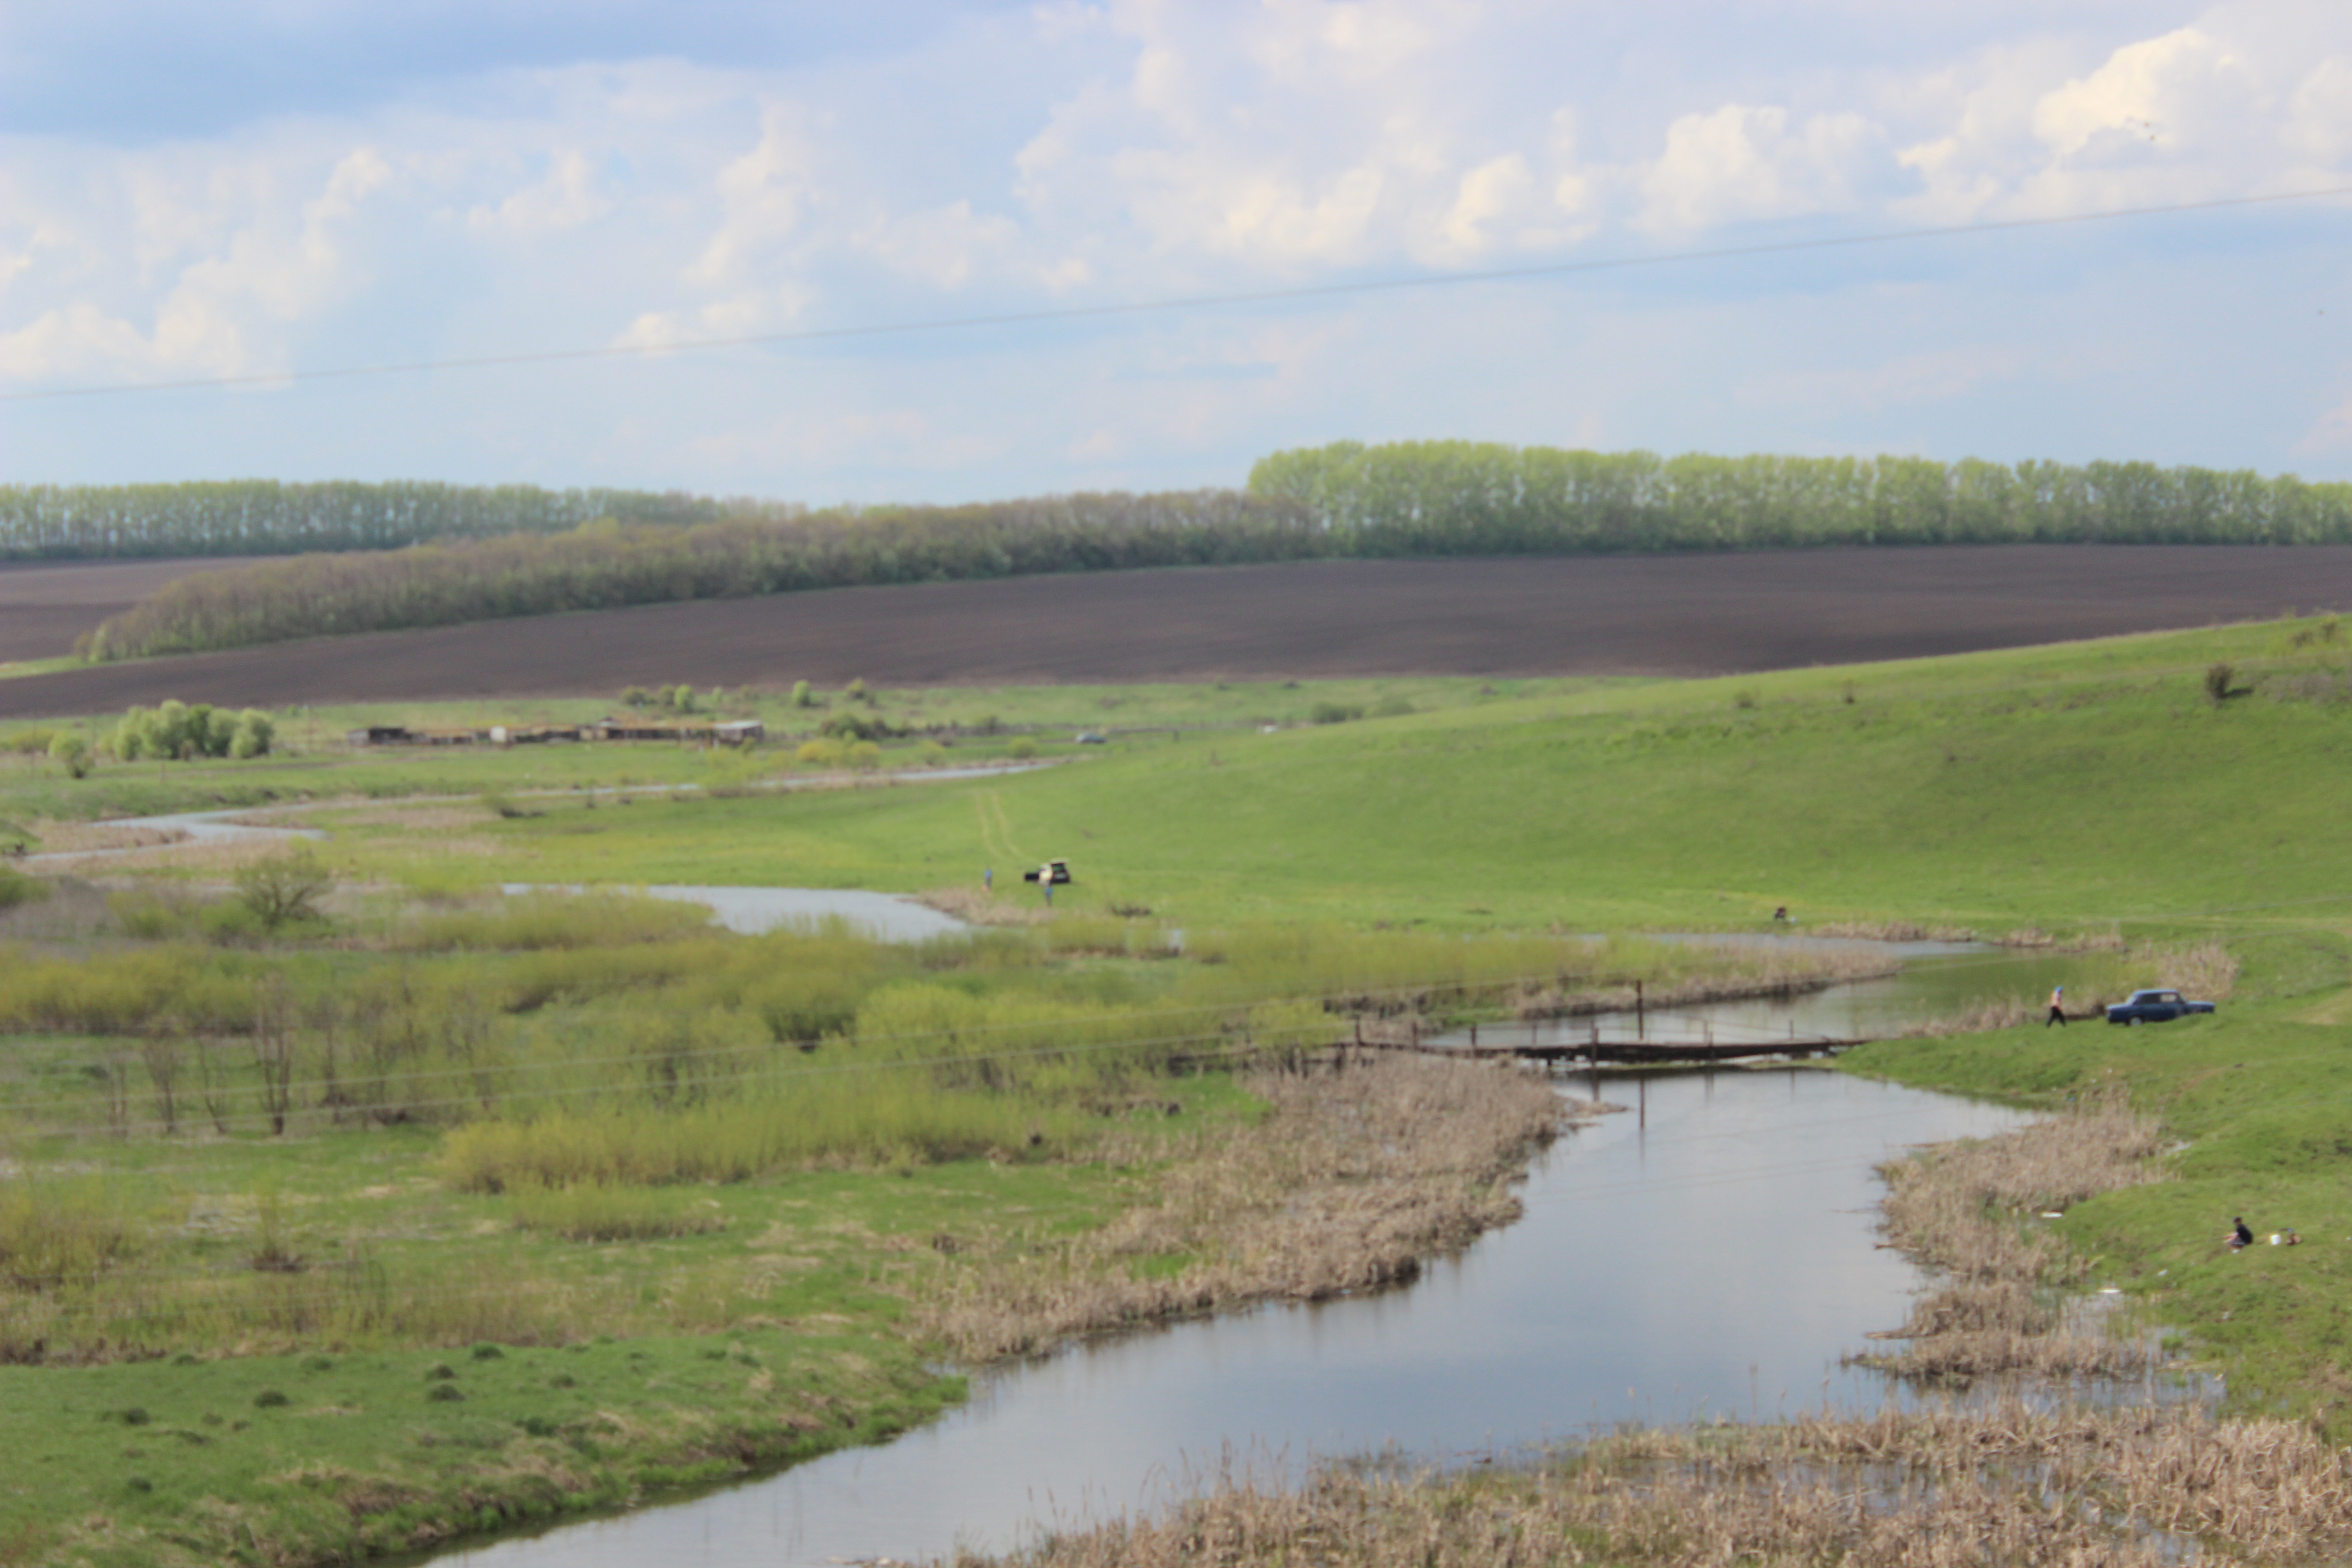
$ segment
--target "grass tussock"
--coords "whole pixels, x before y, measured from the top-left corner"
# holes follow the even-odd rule
[[[480,908],[432,912],[414,921],[396,940],[397,946],[416,952],[573,950],[629,945],[709,935],[712,911],[698,904],[618,892],[541,890],[499,898]]]
[[[1939,1275],[1939,1286],[1918,1299],[1903,1328],[1888,1337],[1907,1342],[1899,1353],[1864,1360],[1903,1376],[1957,1383],[2016,1372],[2061,1377],[2141,1371],[2150,1363],[2148,1348],[2071,1322],[2059,1292],[2079,1281],[2088,1263],[2036,1220],[2042,1213],[2060,1212],[2095,1194],[2163,1179],[2158,1124],[2113,1101],[1992,1138],[1945,1145],[1883,1164],[1885,1231],[1892,1243]]]
[[[559,1188],[523,1186],[510,1193],[509,1208],[516,1229],[542,1232],[582,1243],[664,1238],[705,1234],[724,1228],[724,1219],[707,1203],[689,1209],[663,1194],[638,1188],[591,1185]]]
[[[1025,1258],[972,1267],[914,1306],[918,1326],[972,1360],[1039,1352],[1072,1336],[1266,1299],[1318,1300],[1412,1279],[1426,1258],[1455,1249],[1519,1212],[1507,1184],[1563,1123],[1566,1104],[1540,1080],[1507,1068],[1419,1058],[1382,1057],[1339,1071],[1258,1077],[1250,1086],[1269,1106],[1265,1122],[1191,1151],[1166,1173],[1156,1203],[1135,1208],[1111,1226]]]
[[[744,1182],[771,1173],[824,1164],[871,1165],[1059,1151],[1081,1135],[1076,1113],[978,1090],[956,1091],[913,1074],[809,1076],[808,1079],[732,1099],[676,1108],[621,1106],[595,1113],[555,1110],[533,1120],[475,1121],[450,1131],[437,1165],[442,1178],[457,1190],[490,1193]]]
[[[1431,1478],[1328,1468],[1297,1489],[1265,1484],[1231,1467],[1161,1517],[1057,1530],[1005,1559],[959,1554],[957,1568],[1196,1568],[1197,1564],[1306,1562],[1329,1568],[1500,1568],[1601,1562],[1689,1568],[1745,1563],[1937,1568],[2000,1563],[2066,1563],[2072,1568],[2157,1568],[2193,1558],[2272,1563],[2339,1555],[2352,1543],[2352,1476],[2340,1455],[2302,1425],[2277,1419],[2219,1422],[2195,1409],[2052,1410],[2007,1402],[1983,1409],[1888,1409],[1871,1416],[1614,1436],[1527,1469]]]

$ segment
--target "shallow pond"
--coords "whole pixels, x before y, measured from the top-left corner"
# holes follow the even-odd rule
[[[1876,1246],[1874,1164],[1904,1145],[2001,1131],[2020,1120],[2008,1110],[1806,1068],[1610,1077],[1610,1099],[1643,1107],[1576,1131],[1538,1163],[1524,1190],[1527,1215],[1401,1290],[1315,1306],[1266,1308],[1094,1344],[979,1379],[970,1405],[887,1446],[835,1454],[771,1478],[688,1501],[446,1555],[480,1568],[619,1568],[650,1563],[736,1568],[947,1554],[959,1543],[1003,1549],[1036,1523],[1149,1507],[1230,1453],[1295,1471],[1308,1458],[1391,1447],[1436,1464],[1627,1422],[1764,1415],[1830,1405],[1874,1408],[1890,1394],[1885,1379],[1838,1364],[1872,1331],[1899,1324],[1919,1276],[1899,1255]]]
[[[838,919],[880,941],[908,943],[972,930],[966,923],[908,899],[864,890],[752,887],[658,885],[627,889],[654,897],[701,904],[712,910],[720,926],[746,935]],[[578,886],[557,887],[531,884],[505,884],[501,890],[511,895],[537,890],[582,891]]]

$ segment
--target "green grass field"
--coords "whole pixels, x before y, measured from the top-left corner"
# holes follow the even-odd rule
[[[1075,898],[1147,905],[1180,921],[1307,917],[1463,929],[1748,926],[1786,903],[1803,920],[1892,916],[2000,928],[2028,923],[2263,925],[2335,894],[2352,841],[2334,788],[2352,760],[2352,679],[2338,644],[2290,645],[2308,626],[2273,625],[1898,665],[1489,698],[1406,717],[1280,729],[1140,734],[1062,753],[1065,765],[1032,775],[919,787],[643,804],[625,812],[550,802],[545,816],[486,827],[496,851],[475,857],[482,879],[713,882],[919,889],[1063,856],[1079,870]],[[2205,671],[2230,660],[2253,689],[2218,704],[2204,694]],[[401,853],[382,828],[351,845],[356,867]]]
[[[1761,929],[1782,904],[1804,925],[1840,920],[2226,941],[2246,967],[2221,1016],[2152,1029],[2016,1030],[1865,1047],[1848,1068],[2043,1104],[2120,1087],[2184,1140],[2178,1181],[2091,1200],[2059,1223],[2148,1314],[2231,1376],[2233,1398],[2346,1423],[2352,1364],[2341,1300],[2352,1280],[2352,1137],[2338,1133],[2352,1062],[2352,648],[2332,622],[2304,620],[1890,665],[1675,683],[1475,682],[878,693],[870,710],[908,729],[951,725],[949,762],[1000,760],[1026,737],[1051,768],[955,783],[891,782],[889,769],[924,762],[919,737],[895,741],[861,787],[772,788],[801,770],[787,742],[743,758],[656,745],[348,753],[331,737],[364,720],[439,723],[594,716],[611,702],[278,716],[286,753],[250,763],[100,764],[81,781],[37,758],[0,760],[0,819],[62,840],[78,822],[158,809],[307,800],[344,889],[338,931],[296,943],[306,976],[399,972],[584,1008],[629,986],[717,984],[635,957],[467,957],[460,940],[428,955],[397,932],[415,907],[500,882],[970,889],[992,867],[1000,896],[1034,901],[1017,872],[1050,856],[1076,869],[1038,960],[898,981],[893,1006],[1153,1006],[1179,998],[1230,1008],[1361,984],[1544,932]],[[261,1195],[278,1194],[299,1247],[323,1257],[383,1209],[376,1188],[414,1194],[411,1232],[373,1243],[388,1259],[478,1246],[616,1321],[620,1347],[516,1349],[474,1366],[463,1347],[499,1333],[455,1324],[428,1344],[357,1335],[315,1351],[121,1365],[5,1368],[5,1413],[55,1399],[74,1416],[0,1436],[68,1481],[13,1468],[0,1484],[0,1562],[43,1560],[57,1520],[117,1512],[152,1544],[174,1516],[302,1494],[289,1435],[364,1406],[380,1448],[318,1460],[384,1483],[398,1528],[453,1527],[450,1450],[475,1442],[516,1478],[558,1465],[582,1418],[546,1382],[557,1365],[609,1405],[670,1409],[693,1375],[822,1394],[848,1424],[905,1420],[947,1392],[920,1376],[882,1281],[937,1265],[931,1237],[1096,1223],[1142,1189],[1085,1163],[848,1159],[711,1189],[650,1186],[614,1205],[529,1205],[453,1177],[441,1126],[343,1130],[76,1144],[50,1120],[0,1144],[9,1184],[91,1163],[131,1206],[254,1230]],[[609,1500],[712,1458],[762,1409],[710,1393],[711,1431],[595,1449],[547,1490],[523,1479],[485,1503],[499,1519]],[[51,1032],[11,1037],[1,1058],[16,1096],[89,1097],[104,1042]],[[229,862],[164,856],[88,869],[205,888],[226,880]],[[137,942],[35,937],[12,960],[102,964]],[[2234,1213],[2306,1243],[2231,1257],[2214,1244]],[[1235,946],[1171,963],[1125,934],[1149,928]],[[213,966],[274,962],[269,945],[224,928]],[[696,1286],[707,1298],[627,1296],[630,1268]],[[420,1453],[380,1446],[429,1415],[453,1424]],[[440,1361],[467,1400],[409,1404]],[[437,1070],[474,1071],[462,1030],[433,1047]],[[842,709],[814,711],[745,700],[780,731]],[[838,1235],[810,1229],[800,1203],[844,1216]],[[202,952],[205,927],[183,922],[173,952]],[[535,1022],[537,1048],[562,1056],[562,1030]]]

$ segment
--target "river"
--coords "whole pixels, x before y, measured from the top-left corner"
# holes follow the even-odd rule
[[[1884,1377],[1838,1364],[1873,1330],[1896,1326],[1920,1278],[1899,1255],[1876,1245],[1874,1163],[1903,1146],[2002,1131],[2021,1120],[2014,1111],[1805,1068],[1609,1076],[1610,1099],[1641,1107],[1577,1130],[1536,1163],[1524,1189],[1526,1215],[1400,1290],[1312,1306],[1273,1306],[1099,1342],[976,1377],[972,1400],[937,1423],[877,1447],[844,1451],[762,1479],[684,1501],[443,1554],[475,1568],[753,1568],[945,1555],[960,1544],[1002,1550],[1041,1525],[1153,1507],[1230,1456],[1294,1474],[1311,1458],[1394,1447],[1423,1462],[1447,1464],[1625,1423],[1762,1416],[1822,1407],[1874,1408],[1894,1392]]]

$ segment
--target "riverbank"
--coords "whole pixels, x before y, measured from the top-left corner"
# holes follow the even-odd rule
[[[2208,1562],[2303,1560],[2352,1547],[2352,1470],[2310,1423],[2269,1416],[2220,1418],[2201,1402],[2072,1403],[2047,1379],[2152,1370],[2145,1348],[2104,1337],[2050,1293],[2089,1278],[2097,1265],[2058,1242],[2054,1224],[2076,1205],[2168,1184],[2157,1126],[2112,1101],[1997,1137],[1932,1148],[1887,1164],[1886,1234],[1941,1272],[1895,1337],[1911,1342],[1889,1369],[1948,1386],[2025,1372],[2031,1381],[2000,1397],[1889,1405],[1872,1415],[1814,1414],[1780,1421],[1632,1430],[1557,1450],[1537,1464],[1403,1473],[1381,1462],[1328,1465],[1300,1486],[1228,1464],[1194,1496],[1160,1513],[1059,1530],[1005,1557],[958,1554],[960,1568],[1174,1568],[1180,1564],[1306,1560],[1349,1568],[1434,1562],[1469,1568],[1596,1560],[1680,1568],[1741,1561],[1848,1562],[1935,1568],[1954,1563],[2177,1564],[2192,1540]]]
[[[1311,1300],[1398,1280],[1515,1212],[1508,1184],[1563,1122],[1566,1105],[1539,1081],[1485,1064],[1379,1060],[1332,1077],[1267,1076],[1221,1113],[1217,1096],[1173,1085],[1156,1105],[1186,1117],[1105,1141],[1066,1170],[1013,1171],[1010,1184],[968,1163],[907,1172],[887,1190],[849,1173],[793,1179],[765,1204],[825,1203],[833,1226],[772,1225],[789,1253],[751,1243],[771,1304],[799,1303],[787,1317],[671,1301],[628,1338],[542,1336],[502,1317],[468,1348],[391,1348],[356,1324],[312,1334],[305,1353],[147,1356],[103,1364],[0,1366],[0,1563],[187,1566],[244,1557],[287,1565],[330,1563],[646,1501],[677,1489],[734,1480],[919,1425],[962,1396],[962,1380],[926,1369],[925,1359],[950,1342],[971,1362],[1036,1349],[1072,1334],[1273,1297]],[[643,1331],[680,1310],[717,1314],[710,1332]],[[538,1286],[492,1267],[509,1294],[537,1297]],[[456,1305],[489,1306],[450,1282]]]

